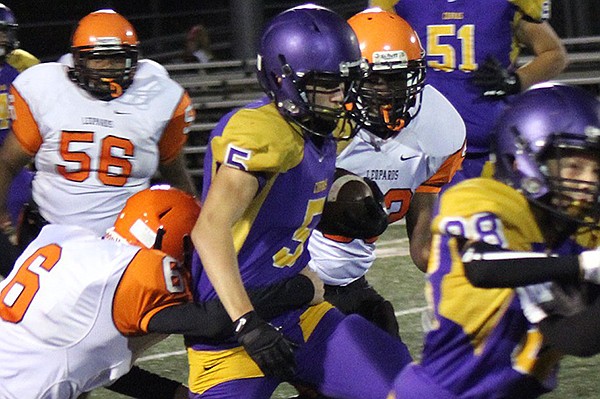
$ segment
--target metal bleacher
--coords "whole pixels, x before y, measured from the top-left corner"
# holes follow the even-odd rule
[[[254,100],[264,95],[256,79],[255,68],[256,64],[255,60],[235,60],[231,61],[220,61],[205,63],[179,64],[165,65],[171,76],[175,80],[185,88],[191,97],[197,113],[196,121],[192,125],[184,152],[186,158],[188,171],[199,187],[201,186],[203,161],[209,134],[221,117],[234,108],[241,107]]]
[[[190,131],[188,142],[184,151],[186,157],[188,170],[199,187],[201,186],[203,161],[209,134],[223,115],[235,108],[240,107],[253,100],[260,98],[263,94],[256,79],[255,70],[256,60],[233,60],[227,61],[210,62],[203,64],[177,64],[165,65],[171,76],[187,90],[192,98],[194,106],[197,112],[197,118]],[[569,59],[569,65],[565,71],[557,77],[556,81],[587,87],[600,96],[600,37],[589,37],[587,38],[567,39],[563,40],[567,48]],[[524,56],[519,59],[519,63],[526,63],[532,57]]]

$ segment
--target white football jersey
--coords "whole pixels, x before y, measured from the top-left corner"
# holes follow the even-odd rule
[[[384,194],[390,224],[403,218],[408,210],[411,198],[415,192],[427,192],[438,193],[443,185],[450,181],[463,159],[466,133],[462,118],[446,98],[432,86],[426,85],[422,94],[422,105],[420,111],[414,119],[394,137],[384,140],[362,129],[337,157],[336,166],[373,180]],[[352,239],[343,237],[328,237],[314,229],[309,242],[308,247],[311,256],[310,267],[317,272],[326,284],[335,285],[346,285],[363,276],[375,261],[375,240]]]
[[[11,89],[11,103],[14,120],[13,131],[25,151],[35,157],[36,174],[33,183],[33,199],[39,207],[41,215],[52,223],[80,225],[93,230],[100,235],[113,225],[114,219],[131,195],[147,187],[160,162],[169,162],[178,155],[187,138],[187,131],[195,115],[190,98],[181,86],[168,77],[163,67],[153,61],[141,60],[131,86],[119,97],[110,101],[101,101],[92,96],[68,78],[66,66],[59,63],[44,63],[28,69],[15,80]]]
[[[109,385],[129,371],[136,358],[145,348],[165,337],[158,334],[143,334],[151,317],[162,308],[191,300],[191,294],[180,278],[181,286],[174,287],[170,266],[174,260],[163,253],[100,238],[93,232],[76,226],[47,225],[21,255],[10,275],[0,283],[0,398],[7,399],[27,398],[36,399],[76,398],[83,393],[98,387]]]

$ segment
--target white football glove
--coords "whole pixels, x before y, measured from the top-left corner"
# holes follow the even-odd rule
[[[519,297],[522,309],[525,316],[530,322],[535,324],[546,318],[548,315],[539,305],[543,303],[552,301],[554,297],[551,292],[551,282],[548,282],[540,284],[536,284],[523,287],[519,287],[515,289]]]
[[[588,301],[588,289],[586,283],[564,283],[548,282],[516,288],[524,314],[529,321],[533,323],[537,323],[549,316],[553,316],[570,317],[582,311],[586,308]]]
[[[582,252],[579,256],[579,261],[580,267],[582,271],[584,280],[596,284],[600,284],[600,249],[595,249]]]

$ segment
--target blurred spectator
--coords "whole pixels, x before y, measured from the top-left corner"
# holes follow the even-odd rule
[[[211,61],[214,57],[210,49],[210,38],[208,30],[201,24],[192,26],[186,35],[185,42],[185,47],[182,59],[185,62],[198,62],[203,63]]]

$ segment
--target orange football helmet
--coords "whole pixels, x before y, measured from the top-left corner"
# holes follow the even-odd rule
[[[90,13],[80,20],[71,40],[71,51],[73,55],[74,66],[71,72],[71,78],[83,88],[99,99],[107,101],[120,96],[132,83],[137,65],[138,55],[138,39],[134,28],[124,17],[112,10],[105,9]],[[101,68],[91,63],[98,61],[104,64]]]
[[[356,106],[353,111],[355,119],[366,129],[383,138],[387,138],[402,130],[419,111],[421,102],[420,94],[424,87],[425,73],[425,52],[415,31],[404,19],[397,15],[378,8],[371,8],[357,14],[350,18],[348,22],[358,37],[362,55],[368,62],[370,68],[368,76],[357,90]]]
[[[161,250],[179,261],[183,262],[190,243],[186,243],[200,213],[200,206],[198,201],[191,195],[181,190],[165,185],[157,185],[141,191],[131,196],[118,216],[113,227],[106,234],[111,238],[126,242],[146,248],[153,248]]]

